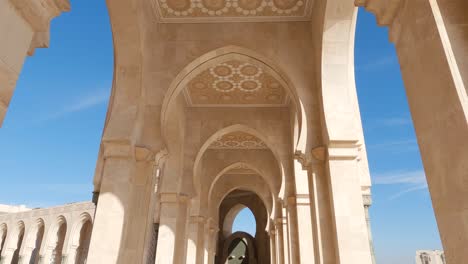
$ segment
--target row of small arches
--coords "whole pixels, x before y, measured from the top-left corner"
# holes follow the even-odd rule
[[[24,221],[18,221],[14,226],[9,226],[5,223],[0,223],[0,263],[5,264],[14,264],[25,263],[34,264],[43,263],[60,264],[64,263],[71,264],[82,264],[86,263],[91,235],[92,227],[92,217],[87,213],[83,213],[78,220],[70,226],[70,224],[64,216],[60,216],[48,227],[43,219],[39,218],[27,227]]]

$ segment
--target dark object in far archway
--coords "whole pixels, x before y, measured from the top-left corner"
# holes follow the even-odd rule
[[[255,239],[247,233],[243,232],[236,232],[230,236],[224,241],[223,250],[223,255],[221,263],[226,264],[257,264],[255,243]]]

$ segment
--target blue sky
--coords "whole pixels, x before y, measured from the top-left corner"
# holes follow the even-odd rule
[[[72,1],[72,11],[52,20],[51,47],[47,49],[37,49],[35,56],[27,58],[3,126],[0,130],[0,176],[2,180],[0,187],[0,204],[25,204],[31,207],[43,207],[91,199],[92,181],[112,81],[113,67],[112,38],[104,1]],[[378,264],[413,264],[416,249],[440,249],[441,245],[422,166],[394,47],[388,40],[388,31],[384,28],[378,28],[373,15],[360,11],[356,40],[356,79],[371,172],[374,185],[372,190],[374,202],[371,212],[374,239]],[[235,229],[248,230],[253,217],[248,211],[242,211],[235,223]]]

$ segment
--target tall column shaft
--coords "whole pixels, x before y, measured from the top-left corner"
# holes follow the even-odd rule
[[[275,221],[276,241],[277,251],[277,255],[276,260],[277,258],[277,264],[282,264],[287,263],[289,262],[285,262],[285,251],[286,249],[284,245],[283,223],[283,218],[277,218]]]
[[[187,245],[186,264],[203,264],[204,256],[205,225],[205,221],[204,217],[200,216],[191,216],[189,220]]]
[[[283,216],[281,219],[281,228],[283,236],[282,235],[283,241],[283,245],[284,263],[287,264],[291,263],[292,264],[291,259],[291,243],[289,237],[290,239],[290,232],[288,222],[288,209],[286,208],[282,208],[283,213],[282,211]]]
[[[412,117],[434,209],[446,257],[448,263],[458,263],[466,261],[468,253],[465,249],[468,242],[468,228],[458,228],[468,224],[468,200],[460,197],[468,197],[467,165],[468,155],[468,52],[466,48],[468,44],[468,19],[466,12],[468,5],[467,0],[405,0],[397,1],[375,0],[357,0],[356,3],[362,5],[375,14],[379,23],[390,28],[390,38],[395,44]]]
[[[466,1],[431,1],[414,0],[407,2],[401,16],[401,32],[396,45],[410,108],[432,200],[434,210],[448,263],[456,263],[465,262],[468,257],[468,252],[465,247],[468,243],[468,228],[458,228],[468,225],[468,191],[467,171],[468,149],[468,104],[467,89],[468,73],[467,69],[468,55],[466,48],[468,44],[467,30],[465,23],[464,37],[456,36],[464,31],[457,31],[457,27],[450,24],[456,21],[466,21],[466,9],[460,9],[450,16],[443,18],[438,5],[443,10],[467,7]],[[444,23],[449,23],[449,28]]]
[[[309,174],[310,180],[309,182],[311,191],[310,196],[312,206],[311,207],[313,219],[315,251],[315,259],[317,264],[335,264],[335,251],[333,242],[334,238],[333,229],[331,224],[332,220],[332,215],[330,205],[331,205],[329,193],[329,188],[324,166],[325,166],[323,162],[314,162],[311,167],[311,170]]]
[[[369,244],[367,228],[361,190],[360,178],[358,173],[357,160],[358,150],[354,144],[329,147],[329,156],[328,165],[333,216],[333,221],[335,232],[335,247],[337,251],[336,264],[352,264],[356,263],[363,264],[372,264],[371,254]]]
[[[105,151],[105,160],[98,204],[96,210],[87,263],[91,264],[98,263],[137,263],[143,261],[143,253],[145,245],[145,233],[147,228],[149,208],[152,190],[151,181],[153,170],[153,164],[150,160],[151,152],[145,149],[118,144],[106,143],[104,147]]]
[[[276,239],[276,233],[274,229],[274,228],[269,232],[270,238],[270,258],[271,264],[276,264],[277,262],[277,256]]]
[[[187,197],[174,193],[162,193],[160,200],[160,214],[158,240],[158,245],[156,253],[156,264],[174,263],[181,263],[185,258],[185,247],[184,242],[187,211]]]
[[[294,160],[294,169],[296,193],[296,197],[290,197],[289,205],[296,208],[297,218],[297,227],[300,231],[297,233],[299,246],[300,257],[299,257],[301,263],[315,264],[314,248],[315,247],[313,237],[312,220],[309,191],[309,183],[308,168],[301,164],[298,160]]]

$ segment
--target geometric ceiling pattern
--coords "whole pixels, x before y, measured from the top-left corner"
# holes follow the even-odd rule
[[[213,66],[194,77],[183,90],[188,106],[199,106],[203,107],[214,106],[218,107],[223,106],[286,106],[288,102],[288,96],[284,87],[270,74],[266,71],[265,66],[258,66],[250,63],[237,60],[231,60]]]
[[[209,147],[209,149],[221,150],[230,149],[238,149],[259,150],[268,149],[264,142],[258,138],[250,134],[240,131],[229,133],[224,135],[212,143]]]
[[[249,19],[254,20],[276,21],[289,20],[304,20],[309,19],[310,13],[310,8],[312,0],[155,0],[158,11],[158,16],[162,21],[171,22],[179,22],[176,20],[182,20],[193,19],[194,21],[207,20],[214,21],[219,20],[221,21],[226,18],[237,20]]]

